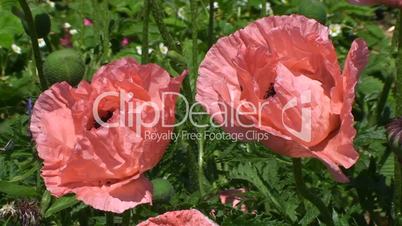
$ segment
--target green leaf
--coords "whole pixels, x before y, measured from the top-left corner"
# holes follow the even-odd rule
[[[392,152],[391,155],[390,153],[384,163],[380,169],[380,174],[384,175],[386,179],[386,183],[389,184],[390,184],[394,176],[394,164],[395,158],[394,160],[394,155]]]
[[[1,181],[0,182],[0,192],[3,193],[4,193],[10,196],[17,197],[32,197],[37,195],[36,191],[33,187],[21,185],[15,182]]]
[[[41,214],[44,215],[50,204],[52,198],[50,192],[46,190],[45,190],[42,196],[40,207],[41,209]]]
[[[276,174],[277,168],[274,160],[269,162],[265,162],[249,163],[239,164],[237,168],[233,169],[230,173],[233,179],[240,179],[248,181],[258,188],[258,189],[267,199],[275,208],[278,212],[293,222],[297,219],[296,210],[297,205],[295,203],[297,202],[290,202],[289,200],[285,200],[285,195],[280,193],[278,189],[280,182]],[[276,181],[273,184],[272,181]]]
[[[358,91],[367,95],[368,94],[372,94],[373,92],[380,93],[383,88],[383,82],[380,80],[376,78],[370,76],[366,76],[362,78],[361,81],[358,86]]]
[[[46,218],[51,216],[54,214],[59,212],[63,210],[71,207],[79,203],[79,200],[72,196],[66,196],[58,199],[52,204],[46,212],[45,215]]]
[[[10,182],[18,182],[26,179],[31,176],[36,172],[39,170],[40,166],[38,163],[34,163],[34,165],[29,169],[22,171],[24,172],[19,173],[15,176],[10,179]],[[31,164],[31,161],[29,161],[29,164]]]

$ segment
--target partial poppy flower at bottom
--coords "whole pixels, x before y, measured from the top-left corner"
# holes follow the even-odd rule
[[[147,134],[158,136],[171,132],[175,119],[175,104],[177,95],[186,72],[179,77],[173,78],[162,68],[154,64],[141,65],[131,58],[123,58],[100,68],[94,76],[91,83],[83,81],[75,88],[65,82],[57,83],[41,94],[34,105],[30,127],[39,157],[43,159],[42,176],[47,189],[55,196],[59,197],[69,193],[76,193],[76,198],[97,209],[112,212],[121,213],[140,204],[152,203],[152,184],[143,174],[153,168],[160,160],[170,142],[168,139],[154,139]],[[147,107],[149,103],[154,107]]]
[[[229,204],[234,208],[238,208],[238,206],[241,202],[245,192],[246,192],[246,189],[242,188],[238,188],[240,189],[233,189],[221,191],[219,195],[220,202],[225,205],[228,204]],[[240,209],[242,212],[246,213],[248,212],[247,208],[245,204],[241,204]]]
[[[358,5],[371,5],[382,4],[387,5],[393,7],[397,7],[402,8],[402,0],[348,0],[350,3]]]
[[[274,152],[294,158],[309,157],[317,158],[325,164],[337,181],[346,183],[348,179],[343,173],[340,167],[349,168],[355,164],[359,157],[353,145],[353,140],[356,134],[352,112],[352,107],[355,97],[355,89],[358,79],[368,60],[369,51],[365,42],[360,39],[354,41],[344,64],[343,72],[341,73],[335,49],[329,37],[328,28],[314,20],[298,15],[278,16],[262,18],[229,36],[221,38],[208,52],[199,69],[196,99],[212,117],[217,125],[222,126],[224,130],[240,140],[249,141],[259,141]]]
[[[171,211],[155,217],[150,218],[147,220],[138,224],[137,226],[218,226],[217,224],[208,218],[199,211],[195,209],[191,209],[189,210]]]

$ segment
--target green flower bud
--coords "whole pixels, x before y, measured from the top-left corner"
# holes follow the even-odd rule
[[[49,15],[43,10],[38,7],[33,6],[31,7],[32,15],[34,20],[36,31],[38,38],[43,38],[47,36],[50,32],[51,28],[51,20]],[[24,28],[24,29],[29,36],[30,36],[27,22],[25,20],[23,12],[19,12]]]
[[[301,0],[299,4],[299,13],[309,18],[315,19],[323,24],[325,24],[327,14],[325,4],[318,0]]]
[[[72,49],[62,49],[64,50],[59,50],[49,54],[44,63],[43,68],[44,73],[45,77],[50,85],[59,82],[63,81],[67,81],[70,85],[75,86],[81,81],[84,75],[85,71],[85,66],[80,54],[76,51]]]
[[[165,179],[158,178],[151,181],[151,182],[153,185],[153,200],[163,202],[168,202],[174,194],[175,192],[173,187],[169,181]]]
[[[41,13],[43,14],[38,14],[34,16],[36,30],[38,38],[43,38],[47,36],[50,32],[51,28],[51,21],[49,15],[46,13]]]

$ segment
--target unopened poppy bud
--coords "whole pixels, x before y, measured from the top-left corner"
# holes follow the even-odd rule
[[[38,38],[43,38],[47,36],[50,32],[51,28],[51,21],[49,15],[46,13],[41,13],[34,16],[36,30]]]
[[[399,153],[395,153],[399,156],[402,156],[402,147],[401,149],[402,143],[402,117],[399,117],[394,119],[387,125],[386,126],[386,131],[390,142],[394,148],[394,150],[398,152]]]
[[[151,181],[151,182],[153,186],[153,200],[158,201],[164,202],[168,202],[174,194],[175,192],[173,187],[169,181],[165,179],[158,178]]]
[[[45,77],[49,83],[49,85],[63,81],[67,81],[70,85],[74,86],[78,84],[82,79],[85,72],[85,66],[80,54],[76,51],[71,49],[62,49],[64,50],[59,50],[52,53],[46,58],[43,68]]]
[[[324,24],[325,24],[326,18],[326,8],[324,4],[321,1],[317,0],[303,0],[300,2],[299,9],[299,13],[309,18],[315,19],[320,22]]]
[[[34,6],[31,7],[31,8],[36,30],[37,36],[37,38],[43,38],[47,36],[50,32],[51,28],[51,21],[50,17],[45,11],[38,7]],[[24,29],[29,36],[30,34],[27,22],[23,19],[24,15],[21,11],[20,13]]]

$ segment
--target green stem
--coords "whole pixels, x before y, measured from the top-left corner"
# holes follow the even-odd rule
[[[399,14],[398,25],[397,23],[398,31],[398,43],[397,45],[398,47],[396,63],[397,67],[397,72],[396,76],[395,87],[396,111],[396,115],[402,115],[402,90],[399,88],[402,87],[402,63],[400,63],[402,60],[402,10],[400,10]],[[402,197],[401,168],[401,164],[396,155],[395,160],[394,185],[394,194],[395,216],[395,220],[398,221],[398,219],[402,217],[401,211],[402,205]]]
[[[201,129],[200,131],[201,135],[199,140],[198,141],[198,181],[199,189],[202,197],[205,193],[204,184],[203,185],[204,179],[204,174],[203,170],[204,170],[203,164],[204,160],[204,150],[205,140],[204,133],[205,131]]]
[[[391,90],[394,79],[393,75],[387,75],[385,83],[381,94],[379,99],[377,103],[376,110],[376,122],[380,122],[381,121],[384,109],[385,108],[388,97]]]
[[[311,192],[308,189],[305,184],[302,174],[302,164],[301,159],[299,159],[293,158],[293,172],[295,180],[296,185],[296,189],[300,196],[309,201],[314,205],[317,207],[320,212],[320,219],[327,225],[333,226],[334,225],[331,212],[323,202]]]
[[[123,213],[122,222],[122,226],[128,226],[130,225],[131,211],[132,210],[128,210]]]
[[[198,0],[190,0],[191,15],[192,35],[192,47],[191,70],[191,76],[187,78],[187,79],[191,88],[190,80],[194,79],[195,80],[197,76],[198,72],[197,73],[198,65],[198,30],[197,23],[198,9],[197,11],[198,4]],[[201,133],[200,137],[198,141],[198,179],[199,189],[202,196],[204,192],[204,181],[203,162],[205,138],[204,135],[205,130],[201,127],[197,132]],[[191,92],[191,98],[193,98],[193,94]],[[213,0],[212,2],[212,7],[213,9]]]
[[[192,56],[191,63],[192,61],[191,69],[191,73],[193,76],[193,78],[195,78],[197,74],[198,62],[197,57],[198,59],[198,35],[197,18],[198,14],[197,9],[197,0],[192,0],[190,1],[191,15],[192,37]]]
[[[175,42],[172,36],[167,29],[163,22],[164,16],[163,10],[162,10],[158,0],[149,0],[149,1],[154,19],[164,41],[170,50],[174,50],[181,53],[181,49],[179,47],[178,42]]]
[[[28,25],[28,30],[30,35],[29,35],[31,40],[34,56],[36,66],[41,87],[42,90],[46,90],[48,86],[47,87],[47,82],[44,76],[43,71],[43,63],[41,57],[41,55],[38,43],[38,37],[36,32],[36,28],[32,14],[28,4],[25,0],[19,0],[19,4],[20,4],[24,12],[25,19]]]
[[[401,195],[402,187],[402,180],[401,182],[402,174],[402,169],[400,160],[396,154],[395,157],[394,163],[395,171],[395,177],[394,181],[395,191],[394,199],[395,217],[396,224],[394,225],[400,225],[402,222],[399,222],[402,217],[402,193]]]
[[[144,0],[144,16],[143,27],[142,36],[143,34],[142,43],[142,63],[145,64],[149,62],[149,51],[148,53],[149,45],[149,38],[148,40],[149,34],[149,18],[150,4],[150,0]]]
[[[106,225],[109,226],[114,226],[114,217],[113,213],[109,212],[106,212]]]
[[[46,44],[46,48],[47,47],[49,52],[53,52],[53,49],[50,41],[47,35],[46,37],[45,35],[44,40]]]
[[[78,218],[79,224],[81,226],[89,226],[89,222],[88,222],[90,214],[90,212],[86,207],[83,211],[82,209],[81,212],[79,214],[79,220]]]
[[[266,16],[267,15],[266,11],[267,13],[267,0],[262,0],[261,2],[262,6],[262,10],[261,14],[262,16]]]
[[[214,5],[214,0],[210,0],[209,5],[209,17],[208,34],[208,44],[210,48],[213,45],[214,41],[213,30],[214,32],[214,10],[215,12]]]

